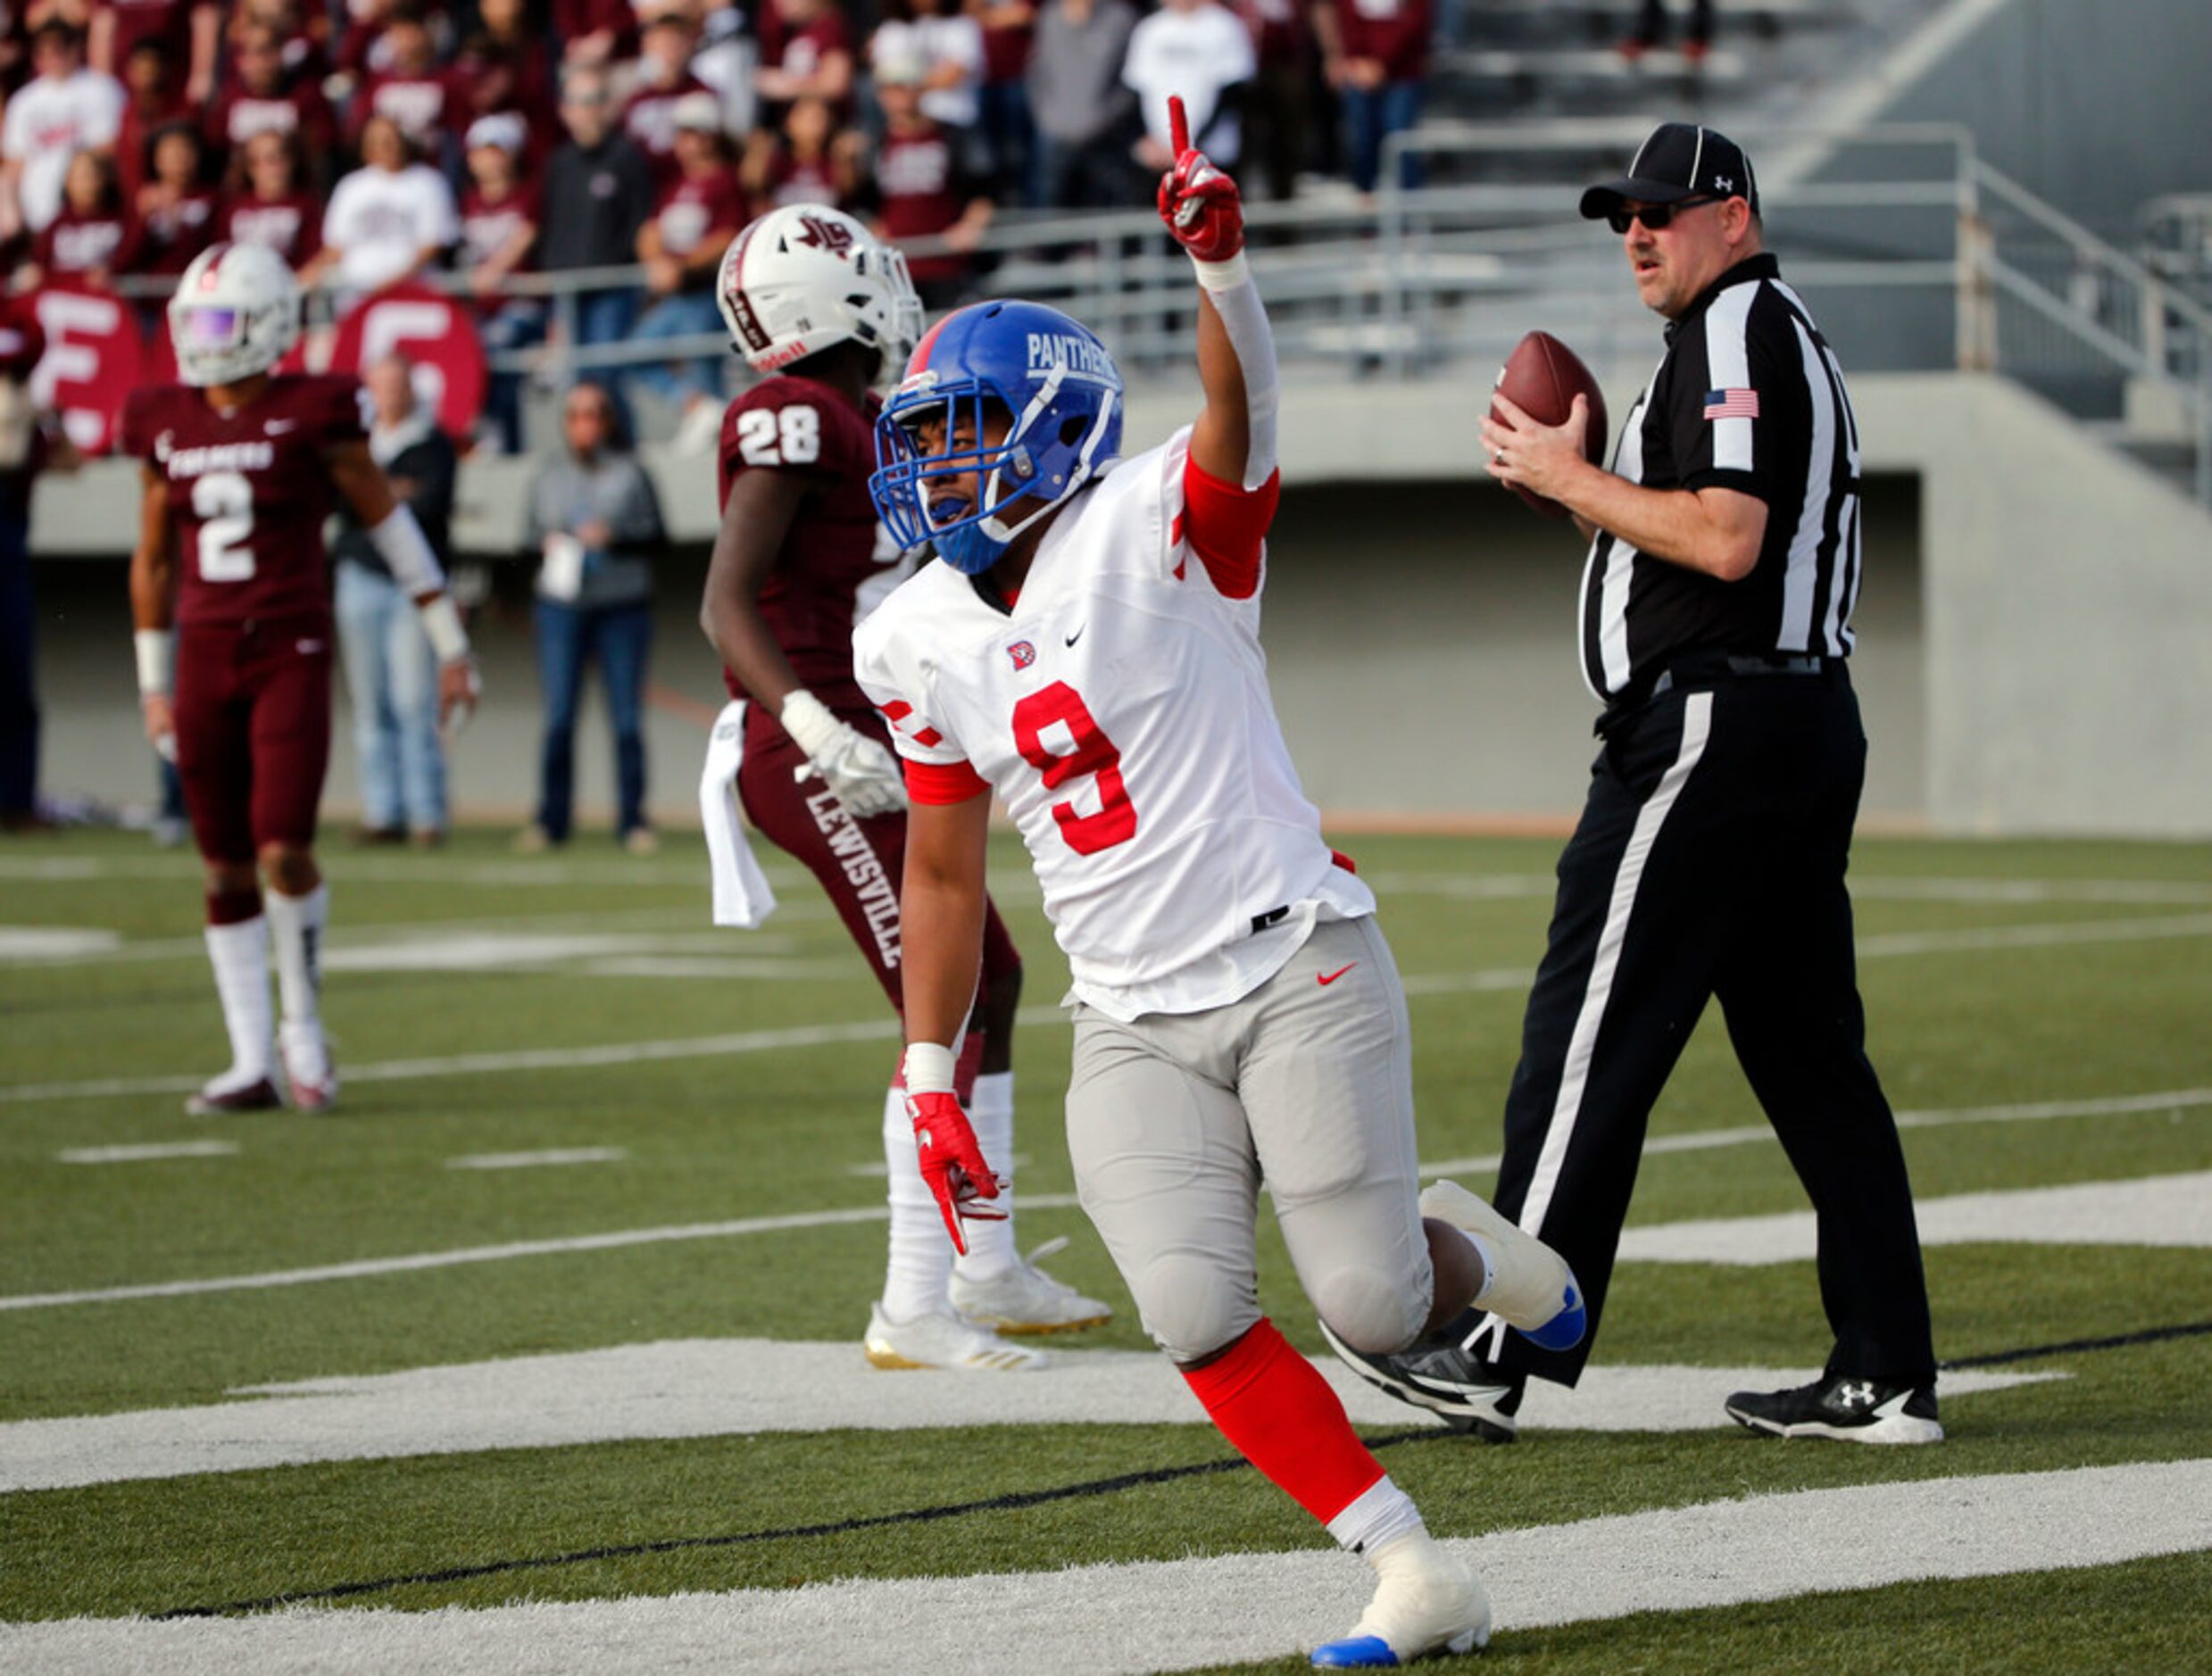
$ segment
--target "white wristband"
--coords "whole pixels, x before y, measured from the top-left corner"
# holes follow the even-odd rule
[[[137,629],[133,637],[138,684],[141,697],[169,696],[173,689],[175,651],[173,629]]]
[[[905,1047],[902,1063],[902,1079],[908,1094],[950,1093],[954,1091],[955,1057],[949,1047],[931,1042],[913,1042]]]
[[[810,759],[817,759],[834,747],[845,726],[808,689],[797,688],[786,694],[779,711],[779,719],[788,734]]]
[[[468,657],[470,650],[470,643],[460,618],[458,609],[450,594],[442,592],[419,602],[418,610],[420,621],[440,663],[451,663]]]
[[[1222,292],[1233,290],[1250,281],[1251,274],[1245,253],[1242,250],[1226,261],[1211,262],[1192,258],[1200,287],[1211,292]]]

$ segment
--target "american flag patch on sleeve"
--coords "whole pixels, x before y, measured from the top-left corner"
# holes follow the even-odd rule
[[[1750,388],[1730,388],[1707,391],[1701,417],[1709,422],[1729,419],[1756,419],[1760,415],[1758,391]]]

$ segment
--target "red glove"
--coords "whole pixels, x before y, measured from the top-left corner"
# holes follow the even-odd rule
[[[919,1170],[938,1204],[956,1250],[965,1256],[968,1249],[960,1225],[963,1216],[982,1220],[1003,1220],[1007,1211],[981,1207],[978,1201],[998,1199],[1000,1184],[984,1158],[971,1126],[955,1095],[943,1092],[908,1093],[907,1105],[917,1137]]]
[[[1158,210],[1171,234],[1195,260],[1210,262],[1226,261],[1243,249],[1243,226],[1240,195],[1235,181],[1191,145],[1185,107],[1180,96],[1170,96],[1169,106],[1174,166],[1162,177],[1158,192]]]

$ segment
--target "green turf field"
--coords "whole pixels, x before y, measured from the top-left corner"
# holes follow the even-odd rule
[[[1087,1566],[1102,1562],[1320,1550],[1322,1535],[1249,1471],[1199,1471],[1114,1489],[1103,1480],[1227,1459],[1210,1429],[1170,1423],[809,1429],[810,1390],[794,1384],[783,1420],[709,1435],[460,1447],[359,1459],[344,1436],[301,1464],[17,1489],[7,1462],[51,1435],[24,1423],[199,1408],[247,1388],[698,1340],[857,1344],[881,1270],[879,1105],[896,1049],[889,1015],[828,910],[788,867],[772,873],[786,906],[761,933],[712,931],[695,843],[641,862],[593,843],[525,862],[477,834],[437,855],[336,853],[326,1010],[347,1083],[337,1114],[191,1120],[183,1095],[225,1060],[190,859],[104,833],[0,847],[0,1624],[291,1600],[416,1610]],[[1919,1198],[1979,1207],[1987,1231],[1926,1252],[1941,1356],[1966,1361],[2212,1322],[2212,1199],[2145,1209],[2140,1229],[2046,1243],[2040,1200],[1962,1199],[2212,1173],[2212,846],[1862,841],[1854,867],[1870,1046],[1899,1110]],[[1383,1456],[1442,1535],[1475,1536],[1762,1494],[2212,1458],[2212,1336],[2180,1335],[1989,1364],[2066,1378],[1945,1398],[1946,1445],[1898,1452],[1758,1441],[1729,1427],[1679,1431],[1533,1430],[1508,1449],[1427,1431],[1407,1410]],[[2212,1668],[2210,1536],[2183,1551],[2081,1569],[1929,1581],[1501,1631],[1487,1658],[1529,1670]],[[1423,1155],[1485,1188],[1528,975],[1543,946],[1553,841],[1345,840],[1376,889],[1412,1000]],[[1629,1261],[1615,1280],[1601,1363],[1806,1368],[1827,1348],[1810,1262]],[[1018,1058],[1023,1243],[1070,1236],[1053,1269],[1122,1312],[1070,1348],[1143,1348],[1124,1292],[1071,1196],[1057,1111],[1069,1037],[1052,1011],[1065,980],[1016,846],[993,859],[1029,971]],[[1680,1145],[1762,1121],[1710,1016],[1657,1109],[1631,1228],[1798,1212],[1803,1197],[1772,1140]],[[1261,1243],[1263,1302],[1301,1349],[1321,1346],[1269,1224]],[[888,1409],[916,1382],[1004,1377],[869,1373]],[[905,1522],[889,1516],[1008,1498],[1019,1504]],[[1962,1517],[1954,1539],[1966,1549],[2005,1533]],[[786,1647],[761,1668],[839,1667]]]

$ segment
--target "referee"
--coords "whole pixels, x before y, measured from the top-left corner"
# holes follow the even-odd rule
[[[1835,1342],[1822,1378],[1800,1389],[1731,1396],[1729,1414],[1760,1432],[1882,1442],[1939,1441],[1931,1328],[1909,1184],[1893,1118],[1865,1050],[1845,867],[1864,776],[1866,743],[1847,666],[1861,566],[1859,436],[1837,361],[1763,245],[1757,185],[1741,148],[1709,129],[1669,122],[1651,135],[1623,177],[1586,190],[1580,209],[1619,233],[1640,299],[1667,319],[1665,357],[1622,428],[1611,472],[1585,462],[1584,403],[1563,427],[1545,428],[1506,401],[1481,432],[1496,478],[1564,502],[1591,543],[1583,586],[1579,649],[1586,681],[1605,707],[1587,803],[1561,860],[1549,945],[1530,995],[1507,1113],[1496,1207],[1567,1257],[1586,1290],[1591,1332],[1573,1351],[1546,1352],[1471,1312],[1432,1344],[1359,1372],[1491,1439],[1509,1440],[1527,1376],[1575,1384],[1595,1338],[1651,1108],[1709,998],[1718,997],[1740,1063],[1817,1209],[1818,1282]]]

